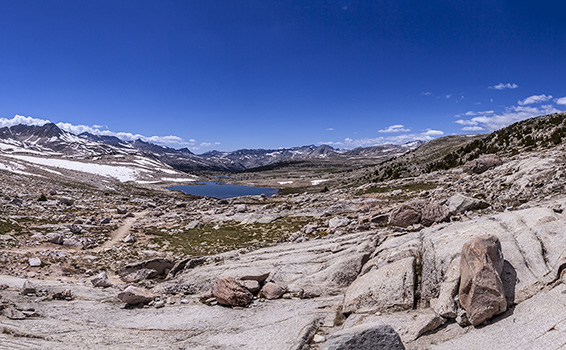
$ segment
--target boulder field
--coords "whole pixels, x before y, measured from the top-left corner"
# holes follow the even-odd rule
[[[340,235],[332,234],[319,239],[284,243],[251,251],[233,251],[204,258],[189,258],[183,261],[170,261],[162,258],[128,265],[121,272],[124,277],[146,270],[156,271],[156,283],[108,283],[108,275],[78,283],[0,276],[0,310],[0,349],[38,348],[45,349],[128,349],[331,349],[559,349],[566,346],[566,293],[563,276],[566,259],[566,216],[561,209],[566,207],[566,197],[529,205],[525,208],[459,221],[439,223],[416,231],[393,227]],[[64,290],[67,298],[55,298]]]

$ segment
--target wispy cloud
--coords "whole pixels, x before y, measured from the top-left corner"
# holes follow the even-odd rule
[[[437,130],[427,129],[420,133],[409,133],[391,136],[382,136],[374,138],[359,138],[361,139],[346,138],[342,141],[330,141],[318,142],[318,144],[326,144],[342,148],[346,148],[367,147],[386,144],[400,144],[417,140],[429,141],[439,136],[445,135],[443,131]]]
[[[561,112],[561,111],[551,105],[529,106],[520,105],[507,107],[500,113],[479,114],[470,119],[460,119],[455,121],[455,123],[465,126],[461,129],[464,131],[492,131],[500,129],[516,122],[537,116]]]
[[[425,96],[429,96],[432,95],[432,92],[426,91],[425,92],[421,92],[421,95]]]
[[[334,128],[328,127],[330,128],[325,129],[328,131],[334,131]]]
[[[556,102],[556,104],[562,105],[566,105],[566,97],[561,97],[563,98],[557,98],[555,102]]]
[[[499,84],[492,86],[488,87],[491,89],[501,90],[508,89],[515,89],[519,87],[517,84],[513,83],[499,83]]]
[[[192,149],[199,149],[200,147],[196,145],[196,141],[194,138],[187,141],[180,137],[172,135],[162,136],[148,136],[126,132],[116,132],[109,130],[104,126],[98,125],[78,125],[65,122],[60,122],[55,124],[61,129],[75,134],[79,134],[86,132],[96,135],[107,136],[114,136],[125,141],[133,141],[139,139],[143,141],[173,147],[188,147]],[[5,118],[0,118],[0,127],[8,127],[20,124],[29,125],[41,126],[51,122],[49,120],[17,115],[11,119]],[[210,145],[214,145],[218,143],[210,143]]]
[[[393,133],[406,132],[410,132],[411,130],[407,128],[404,127],[404,125],[399,124],[397,125],[392,125],[384,129],[378,130],[379,133]]]
[[[542,103],[550,100],[554,97],[552,95],[548,95],[542,94],[540,95],[533,95],[526,98],[525,99],[518,102],[519,105],[527,105],[531,104]]]

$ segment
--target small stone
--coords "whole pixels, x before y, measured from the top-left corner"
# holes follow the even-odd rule
[[[148,303],[153,300],[154,296],[148,291],[144,289],[137,287],[133,286],[129,286],[123,291],[118,294],[118,299],[127,304],[133,305],[143,303]]]
[[[105,272],[101,272],[90,280],[94,287],[98,287],[105,288],[113,286]]]
[[[41,266],[41,262],[42,263],[40,259],[36,257],[32,258],[30,258],[28,262],[29,262],[29,266],[33,267],[37,267]]]
[[[120,214],[126,214],[127,212],[127,207],[125,205],[121,205],[117,207],[117,213]]]
[[[272,282],[267,282],[263,287],[261,291],[261,294],[267,299],[277,299],[281,297],[286,291],[286,288],[276,283]]]
[[[23,285],[21,294],[24,295],[34,294],[36,293],[36,289],[35,287],[30,281],[26,280],[25,280]]]
[[[313,342],[316,343],[321,343],[327,340],[326,339],[324,336],[317,334],[315,334],[313,338]]]
[[[134,243],[136,240],[133,234],[132,235],[131,233],[127,235],[123,240],[124,243]]]
[[[242,286],[250,291],[250,292],[255,294],[256,293],[260,290],[261,287],[258,281],[254,280],[240,280],[239,282]]]
[[[163,308],[165,306],[165,302],[161,300],[157,301],[154,305],[155,308]]]
[[[181,299],[180,302],[182,304],[188,304],[189,302],[189,300],[185,299]]]

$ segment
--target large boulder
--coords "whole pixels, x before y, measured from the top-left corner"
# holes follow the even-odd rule
[[[131,282],[135,282],[149,278],[165,277],[175,264],[173,260],[166,258],[156,258],[126,265],[117,272],[119,276],[126,281]]]
[[[353,282],[347,290],[344,298],[343,313],[362,312],[370,312],[390,310],[399,310],[412,309],[414,302],[414,285],[415,287],[414,257],[408,257],[394,262],[373,270],[358,278]]]
[[[453,319],[456,318],[458,309],[454,298],[458,295],[460,278],[460,258],[458,257],[451,262],[445,274],[444,280],[440,286],[440,290],[437,302],[435,306],[435,312],[440,316]]]
[[[218,303],[222,305],[233,306],[246,306],[252,301],[253,297],[252,293],[248,290],[239,284],[234,278],[230,277],[223,277],[225,278],[220,278],[214,283],[212,291],[213,296],[217,299]]]
[[[422,215],[422,209],[425,205],[424,201],[416,200],[418,201],[413,201],[403,204],[398,207],[394,209],[389,218],[389,224],[391,225],[403,227],[408,227],[408,226],[420,223]]]
[[[129,286],[123,291],[118,294],[118,299],[127,304],[132,305],[144,303],[148,303],[154,299],[154,295],[145,289],[133,286]]]
[[[494,154],[484,154],[478,158],[470,161],[464,164],[464,171],[471,173],[480,174],[490,169],[502,164],[502,160],[498,156]]]
[[[326,343],[326,350],[404,350],[405,348],[399,336],[390,325],[370,323],[357,326],[340,331],[331,335]]]
[[[425,226],[430,226],[433,224],[443,222],[449,219],[450,214],[450,210],[444,205],[433,202],[427,204],[422,208],[421,215],[421,219],[420,223]]]
[[[501,244],[498,238],[492,235],[481,235],[464,244],[461,255],[460,270],[461,277],[460,281],[459,296],[460,303],[466,311],[470,323],[475,326],[479,325],[493,316],[506,311],[507,305],[504,289],[501,277],[504,265],[503,255],[501,249]]]

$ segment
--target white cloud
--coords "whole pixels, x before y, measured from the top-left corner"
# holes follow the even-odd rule
[[[452,96],[452,94],[449,94],[445,95],[446,100],[447,99],[450,99]]]
[[[488,87],[491,89],[501,90],[508,89],[513,89],[518,88],[518,85],[514,83],[509,83],[503,84],[505,83],[500,83],[500,84],[493,86]]]
[[[556,99],[556,104],[562,105],[566,105],[566,97],[564,97]]]
[[[334,131],[334,128],[330,128],[332,127],[325,129],[328,131]]]
[[[102,130],[103,126],[99,125],[94,125],[90,126],[86,125],[77,125],[65,122],[60,122],[55,124],[61,129],[76,134],[87,132],[95,135],[108,136],[114,136],[126,141],[131,141],[139,139],[143,141],[163,145],[174,147],[178,147],[195,146],[196,141],[193,138],[187,141],[180,137],[172,135],[164,136],[146,136],[139,134],[135,134],[127,132],[115,132],[106,129]],[[4,118],[0,118],[0,127],[7,127],[20,124],[41,126],[51,122],[45,119],[41,119],[17,115],[10,119]]]
[[[425,92],[421,92],[421,95],[426,96],[432,95],[432,92],[426,91]]]
[[[439,130],[426,129],[426,130],[420,133],[409,133],[391,136],[381,136],[373,138],[362,138],[358,139],[346,138],[342,141],[330,141],[318,142],[318,144],[325,144],[333,146],[338,146],[344,148],[368,147],[373,146],[387,144],[400,144],[417,140],[429,141],[445,133]]]
[[[482,131],[486,130],[482,127],[478,126],[466,126],[468,127],[463,127],[462,130],[465,131]]]
[[[404,125],[399,124],[397,125],[392,125],[384,129],[378,130],[379,133],[393,133],[406,132],[410,132],[411,130],[407,128],[404,127]]]
[[[548,101],[552,99],[552,95],[548,95],[542,94],[540,95],[533,95],[526,98],[525,99],[518,102],[519,105],[527,105],[531,104],[540,103]]]
[[[429,136],[439,136],[444,135],[444,132],[439,130],[428,129],[423,133],[420,135]]]
[[[481,111],[477,112],[473,111],[469,111],[464,114],[466,116],[473,116],[483,114],[493,114],[494,112],[493,110],[490,110],[486,111]]]
[[[18,115],[17,114],[14,118],[10,119],[4,118],[0,118],[0,127],[8,127],[21,124],[30,125],[41,126],[50,122],[49,120],[40,119],[31,117],[26,117]]]
[[[470,119],[460,119],[455,121],[455,123],[466,126],[461,130],[468,131],[480,131],[479,127],[487,131],[492,131],[497,130],[519,121],[538,116],[543,115],[562,112],[551,105],[531,106],[521,106],[513,106],[505,108],[503,112],[495,114],[478,115]]]

